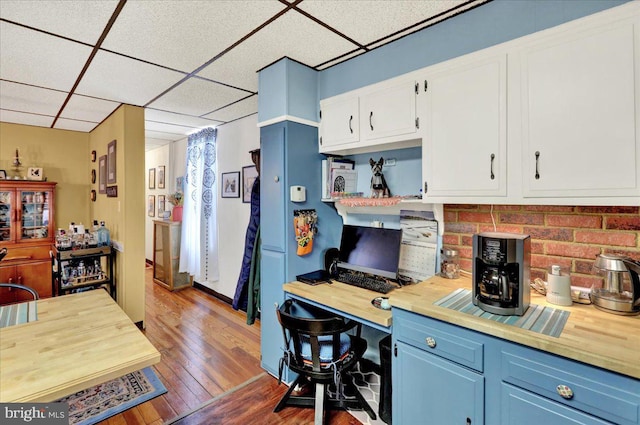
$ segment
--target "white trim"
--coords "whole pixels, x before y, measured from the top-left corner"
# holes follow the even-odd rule
[[[298,123],[314,127],[319,127],[319,123],[301,118],[293,116],[287,115],[283,115],[261,122],[256,125],[259,127],[263,127],[277,123],[285,121],[289,121]]]

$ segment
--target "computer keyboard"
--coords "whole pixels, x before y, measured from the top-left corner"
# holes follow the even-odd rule
[[[384,280],[377,279],[355,274],[349,273],[340,272],[338,275],[336,280],[348,284],[377,292],[386,294],[396,287],[394,285]]]

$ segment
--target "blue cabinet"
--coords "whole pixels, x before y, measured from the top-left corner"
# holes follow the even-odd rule
[[[393,423],[404,424],[478,424],[484,424],[484,377],[480,374],[462,367],[454,363],[401,342],[396,342],[397,358],[392,374],[393,386],[392,405]]]
[[[392,373],[393,385],[393,423],[407,423],[519,425],[596,424],[640,425],[640,380],[614,373],[565,358],[400,309],[394,308]]]
[[[321,161],[323,156],[318,153],[317,128],[297,123],[285,121],[261,128],[261,272],[261,365],[267,371],[277,377],[279,360],[282,355],[283,340],[282,331],[275,314],[275,305],[281,303],[284,298],[283,284],[293,280],[297,275],[323,268],[324,252],[327,248],[338,246],[342,221],[333,207],[321,202]],[[318,233],[314,240],[313,252],[302,257],[297,255],[297,246],[293,224],[293,214],[295,209],[315,209],[318,215]],[[299,203],[290,202],[288,188],[292,185],[306,186],[307,201]]]

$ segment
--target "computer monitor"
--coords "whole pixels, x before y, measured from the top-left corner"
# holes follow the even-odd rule
[[[349,225],[343,225],[339,256],[338,268],[367,273],[390,279],[397,279],[402,234],[402,230],[395,229],[377,228]]]

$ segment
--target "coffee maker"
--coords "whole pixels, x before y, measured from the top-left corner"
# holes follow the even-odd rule
[[[515,315],[522,316],[528,308],[530,300],[530,235],[494,232],[485,232],[473,235],[473,251],[472,298],[473,304],[488,312],[500,315]]]

